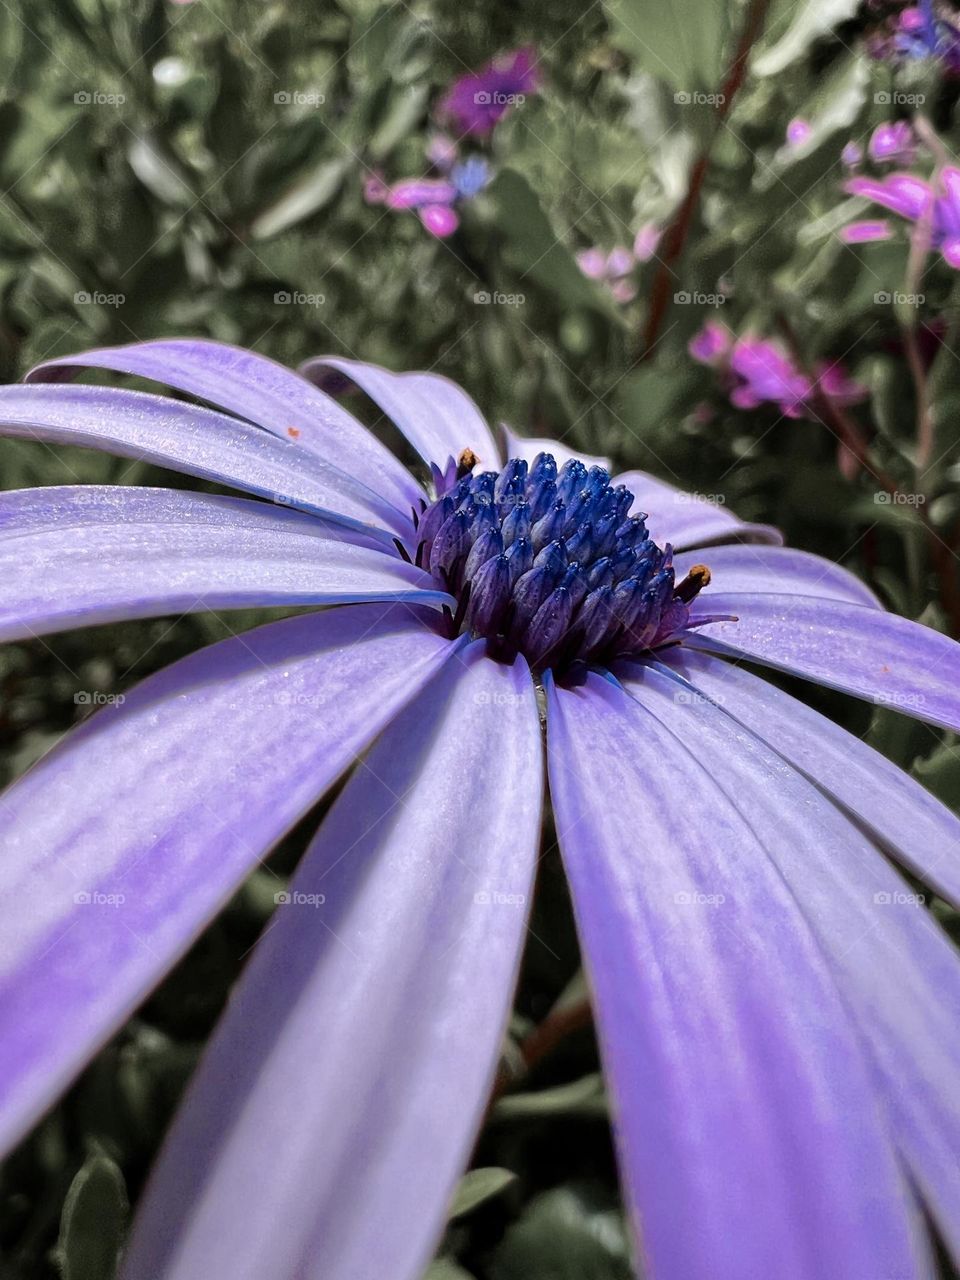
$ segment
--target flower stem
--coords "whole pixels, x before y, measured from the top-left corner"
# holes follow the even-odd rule
[[[750,0],[735,54],[717,97],[713,130],[691,171],[687,192],[663,239],[659,268],[652,284],[649,308],[640,351],[634,363],[648,359],[656,345],[667,309],[672,288],[673,266],[682,255],[699,203],[700,196],[709,167],[713,146],[735,98],[744,83],[749,56],[765,25],[770,0]]]

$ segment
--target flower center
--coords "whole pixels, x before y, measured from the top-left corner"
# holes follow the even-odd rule
[[[696,566],[682,583],[676,585],[670,545],[662,549],[648,536],[643,514],[627,515],[635,498],[625,486],[611,487],[608,471],[571,460],[558,469],[554,456],[541,452],[530,466],[523,460],[512,460],[499,472],[469,473],[475,456],[467,449],[448,488],[419,516],[416,559],[458,603],[451,628],[489,639],[493,651],[507,657],[521,652],[535,670],[565,671],[576,663],[604,663],[658,647],[686,626],[689,603],[711,578],[705,566]]]

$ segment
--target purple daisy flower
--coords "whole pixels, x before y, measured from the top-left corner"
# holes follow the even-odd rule
[[[474,403],[450,381],[331,357],[307,362],[300,377],[262,357],[208,341],[164,340],[56,359],[0,392],[0,433],[111,450],[239,489],[253,498],[114,486],[57,487],[0,494],[0,545],[6,557],[0,640],[170,612],[284,604],[329,606],[215,644],[165,669],[84,723],[4,794],[1,841],[6,920],[0,957],[0,1131],[9,1149],[125,1020],[283,834],[356,762],[246,970],[196,1075],[149,1184],[124,1264],[128,1280],[417,1279],[428,1261],[485,1108],[519,962],[547,785],[578,921],[615,1113],[620,1169],[645,1275],[664,1280],[926,1277],[930,1266],[919,1203],[960,1256],[959,1108],[960,964],[895,861],[953,903],[960,901],[960,821],[868,745],[740,665],[755,662],[960,731],[960,648],[941,634],[886,612],[857,578],[820,558],[781,547],[778,534],[635,470],[610,478],[607,462],[506,432],[502,451]],[[432,494],[322,388],[353,385],[377,403],[440,482]],[[141,376],[213,405],[65,381],[84,368]]]
[[[494,59],[478,72],[464,75],[454,81],[438,104],[439,119],[449,121],[458,133],[482,137],[488,136],[513,106],[521,105],[526,97],[540,89],[540,79],[535,50],[531,45]]]
[[[868,199],[915,223],[929,218],[932,247],[937,248],[950,267],[960,268],[960,168],[946,166],[940,171],[937,189],[928,182],[912,174],[899,172],[890,174],[880,180],[863,177],[848,179],[844,189],[850,194]],[[850,244],[889,239],[893,232],[887,220],[855,221],[840,231],[841,239]]]

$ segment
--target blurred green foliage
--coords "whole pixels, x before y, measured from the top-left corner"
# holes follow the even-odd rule
[[[448,0],[48,0],[43,6],[10,0],[0,12],[0,380],[58,353],[164,335],[199,335],[248,346],[291,364],[322,351],[446,373],[464,384],[492,419],[639,467],[785,529],[791,542],[847,563],[899,611],[947,630],[960,542],[958,296],[954,273],[933,258],[912,290],[906,238],[849,250],[835,234],[854,211],[842,188],[841,147],[916,100],[952,154],[959,88],[928,63],[896,68],[864,53],[868,16],[847,0],[775,0],[744,86],[719,126],[714,102],[748,9],[745,0],[465,3]],[[256,876],[167,983],[5,1167],[0,1182],[0,1277],[110,1277],[126,1218],[178,1094],[273,903]],[[604,1100],[591,1034],[579,1032],[492,1114],[477,1155],[489,1189],[452,1220],[434,1276],[537,1280],[566,1275],[611,1280],[630,1274]],[[20,772],[78,718],[77,689],[118,689],[227,630],[215,617],[101,628],[0,650],[0,781]],[[364,203],[363,180],[379,170],[390,180],[423,174],[432,104],[452,78],[526,42],[538,48],[545,85],[498,127],[489,152],[496,175],[447,242],[431,238],[414,217]],[[710,370],[690,360],[686,344],[707,318],[719,316],[737,331],[789,335],[804,363],[837,357],[870,388],[870,402],[851,410],[878,466],[911,501],[889,502],[870,467],[840,468],[834,424],[732,409]],[[512,1040],[545,1016],[579,967],[561,873],[554,852],[543,863],[534,934],[518,999]],[[683,198],[692,162],[708,147],[711,160],[682,254],[664,266],[662,252],[637,269],[638,299],[624,306],[578,271],[577,250],[631,243],[641,225],[668,226]],[[953,739],[828,694],[797,690],[915,773],[951,805],[960,801]],[[0,441],[0,485],[181,480],[94,454]],[[667,269],[670,299],[652,351],[639,361],[653,281]],[[918,467],[915,424],[924,394],[934,421],[934,453]],[[910,332],[926,345],[928,385],[920,387],[904,356]],[[786,123],[797,115],[812,123],[804,146],[785,146]],[[299,831],[278,852],[276,866],[289,871],[303,842]],[[902,292],[923,294],[919,307],[883,301]],[[478,302],[476,294],[512,295],[514,304]]]

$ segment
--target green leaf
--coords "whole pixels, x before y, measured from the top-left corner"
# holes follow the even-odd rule
[[[105,1154],[90,1155],[71,1183],[63,1208],[57,1252],[63,1280],[108,1280],[115,1275],[128,1214],[128,1202],[123,1175],[115,1162]]]
[[[534,1199],[520,1221],[511,1226],[495,1253],[489,1271],[491,1280],[603,1280],[629,1280],[635,1273],[631,1266],[628,1239],[622,1216],[612,1199],[606,1193],[592,1187],[566,1186],[547,1191]]]
[[[729,29],[730,6],[727,0],[605,0],[604,6],[613,30],[613,41],[632,58],[636,66],[665,81],[682,94],[718,88],[723,69],[723,52]]]
[[[375,161],[382,161],[413,128],[422,117],[430,94],[430,87],[426,84],[404,86],[392,96],[386,113],[370,139],[368,146],[369,156]]]
[[[771,46],[754,59],[751,65],[752,72],[760,76],[777,75],[804,55],[815,40],[854,15],[860,0],[807,0],[798,7],[792,0],[787,0],[781,7],[784,16],[793,15],[786,29]],[[772,34],[783,28],[775,20],[769,28]]]
[[[330,203],[340,190],[349,162],[342,158],[325,160],[311,170],[274,203],[270,205],[252,221],[250,230],[254,239],[265,239],[279,234],[316,213]]]
[[[939,799],[955,811],[960,811],[960,753],[955,742],[938,746],[928,758],[916,760],[912,769],[913,776]]]
[[[508,1169],[497,1167],[486,1167],[470,1171],[464,1175],[455,1194],[449,1213],[451,1219],[466,1215],[481,1204],[497,1195],[506,1187],[517,1180],[517,1175]]]
[[[587,306],[619,320],[612,303],[583,275],[571,253],[554,232],[537,196],[525,177],[513,170],[504,168],[488,189],[488,195],[494,206],[497,225],[506,238],[506,256],[520,274],[516,284],[522,290],[525,281],[535,282],[568,307]]]
[[[507,1095],[498,1100],[492,1112],[492,1120],[533,1119],[558,1115],[578,1115],[588,1117],[604,1117],[608,1112],[602,1077],[599,1073],[591,1073],[574,1082],[539,1091]]]
[[[172,206],[189,208],[197,202],[197,198],[174,158],[152,139],[146,136],[138,136],[130,144],[128,150],[129,163],[137,177],[149,191],[161,201]]]
[[[773,169],[778,173],[801,165],[838,132],[856,132],[853,128],[866,102],[870,75],[869,63],[865,57],[851,56],[840,61],[831,72],[820,80],[813,92],[802,104],[797,113],[810,124],[810,135],[802,145],[787,144],[778,151]],[[801,173],[793,175],[795,187],[799,179],[799,191],[808,191],[816,180],[836,169],[836,148],[832,147],[822,158],[807,165]],[[765,186],[780,180],[771,175]]]
[[[441,1258],[433,1262],[424,1276],[424,1280],[475,1280],[473,1273],[466,1271],[450,1258]]]

